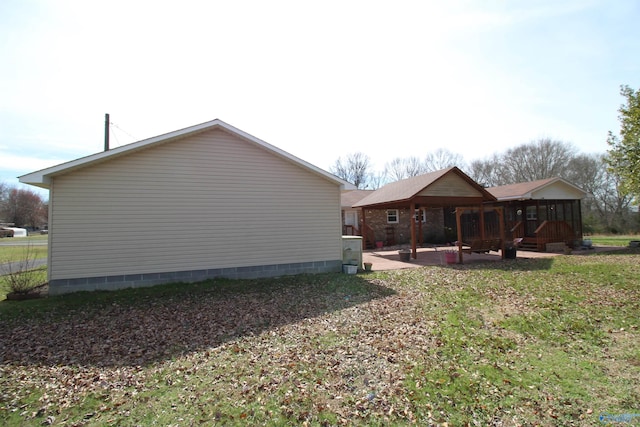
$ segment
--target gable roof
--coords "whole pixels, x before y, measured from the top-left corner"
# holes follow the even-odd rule
[[[146,139],[74,160],[27,174],[18,177],[20,182],[48,189],[51,182],[51,177],[69,172],[73,170],[90,166],[97,163],[109,160],[160,144],[174,141],[203,132],[218,129],[234,135],[266,151],[328,180],[340,185],[341,189],[355,189],[353,185],[322,169],[249,134],[218,119]]]
[[[526,182],[494,187],[486,189],[491,193],[500,201],[515,200],[525,200],[551,198],[550,196],[559,199],[583,199],[587,194],[585,191],[565,180],[558,177]]]
[[[355,189],[357,190],[343,191],[341,194],[341,208],[351,208],[355,204],[373,192],[375,190],[367,190]]]
[[[486,201],[495,201],[495,197],[487,191],[458,168],[454,166],[449,168],[416,176],[391,183],[380,188],[358,202],[352,207],[365,207],[379,205],[383,205],[408,203],[412,199],[418,197],[428,189],[434,186],[448,175],[454,175],[459,178],[478,194],[476,195]]]

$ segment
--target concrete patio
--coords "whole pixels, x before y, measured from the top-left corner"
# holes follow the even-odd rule
[[[447,265],[445,258],[445,250],[457,250],[457,247],[445,246],[436,246],[432,247],[417,248],[417,259],[410,258],[409,262],[401,261],[398,251],[401,247],[386,247],[381,249],[367,250],[363,252],[363,263],[372,263],[372,270],[377,271],[391,270],[422,267],[422,266]],[[500,252],[490,252],[486,254],[471,254],[463,253],[463,264],[469,264],[485,262],[515,262],[511,259],[502,260]],[[518,250],[516,259],[549,258],[559,256],[568,256],[561,253],[524,251]],[[591,254],[597,252],[610,251],[624,249],[624,247],[614,247],[594,246],[593,249],[586,250],[574,250],[571,256]]]

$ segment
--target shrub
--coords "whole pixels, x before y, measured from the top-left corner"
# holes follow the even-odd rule
[[[30,245],[27,245],[22,255],[18,261],[8,262],[7,261],[0,263],[0,273],[9,286],[10,291],[16,293],[27,293],[32,289],[39,285],[41,274],[35,267],[35,253]]]

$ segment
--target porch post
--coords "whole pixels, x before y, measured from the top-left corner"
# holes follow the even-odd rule
[[[480,204],[480,211],[479,209],[480,217],[479,215],[480,221],[480,237],[483,241],[485,238],[485,223],[484,212],[484,208],[482,204]]]
[[[580,240],[582,241],[584,236],[583,233],[583,225],[581,211],[581,201],[579,198],[577,201],[577,214],[578,218],[579,232]],[[573,207],[573,202],[572,205]]]
[[[416,230],[415,207],[415,202],[412,201],[410,205],[410,213],[411,223],[410,221],[411,229],[411,238],[412,258],[417,260],[417,253],[416,234]]]
[[[366,222],[365,209],[363,206],[362,211],[362,228],[360,233],[363,238],[362,239],[362,249],[365,250],[366,248]]]
[[[455,210],[456,214],[457,237],[458,249],[458,261],[461,265],[463,262],[462,250],[463,244],[463,239],[461,221],[461,215],[464,209],[457,206]]]
[[[417,218],[418,222],[417,221],[418,229],[418,242],[422,247],[423,241],[423,237],[422,222],[421,218]],[[418,204],[419,216],[421,217],[423,213],[422,209],[421,209]],[[424,211],[425,221],[426,219],[426,211]]]
[[[499,230],[501,242],[501,258],[505,260],[505,232],[504,215],[504,211],[502,207],[496,207],[494,208],[497,212],[499,217]]]

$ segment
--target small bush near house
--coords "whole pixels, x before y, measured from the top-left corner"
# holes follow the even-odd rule
[[[36,268],[36,253],[31,245],[27,245],[22,248],[22,253],[17,261],[10,258],[0,260],[0,281],[4,282],[5,286],[12,293],[22,294],[27,293],[39,285],[43,284],[43,269]]]

